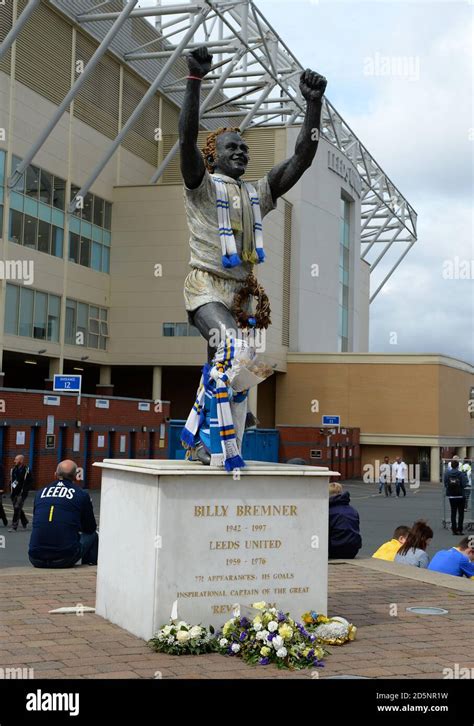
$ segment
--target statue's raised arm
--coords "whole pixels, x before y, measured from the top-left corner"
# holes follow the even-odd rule
[[[212,58],[204,45],[188,54],[187,59],[189,72],[184,101],[179,119],[179,139],[181,171],[186,187],[193,189],[200,185],[205,171],[205,167],[202,155],[197,145],[199,126],[200,88],[202,78],[211,70]]]
[[[317,150],[320,132],[320,125],[322,105],[322,100],[327,84],[326,78],[315,72],[308,69],[302,73],[300,80],[300,91],[307,104],[304,120],[297,139],[293,156],[281,162],[271,169],[268,175],[268,181],[274,201],[293,187],[307,169],[311,166]]]

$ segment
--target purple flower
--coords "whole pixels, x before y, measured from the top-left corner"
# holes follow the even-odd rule
[[[314,649],[311,649],[307,655],[307,658],[310,659],[314,657]]]
[[[270,641],[271,641],[275,638],[277,634],[276,632],[271,632],[273,633],[269,633],[268,637],[267,635],[267,640]]]
[[[244,630],[243,632],[241,632],[239,639],[241,642],[245,640],[247,636],[247,634]]]
[[[269,658],[267,657],[262,657],[264,658],[260,658],[259,663],[261,665],[267,665],[269,662]]]
[[[247,627],[249,624],[249,620],[245,616],[240,619],[240,626],[243,627]]]
[[[316,638],[316,636],[314,635],[309,635],[310,640],[313,642]]]
[[[281,611],[279,611],[277,615],[277,621],[280,622],[281,622],[285,621],[286,617],[285,614]]]

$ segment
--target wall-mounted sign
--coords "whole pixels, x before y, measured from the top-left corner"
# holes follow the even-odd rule
[[[103,435],[98,435],[97,442],[97,447],[99,448],[103,448],[105,445],[105,436]]]
[[[121,435],[120,438],[119,449],[120,453],[125,453],[126,449],[126,435]]]
[[[80,450],[80,444],[81,436],[80,432],[75,432],[73,435],[73,452],[79,452]]]
[[[54,449],[55,447],[55,438],[56,438],[54,434],[47,434],[46,437],[46,446],[45,444],[46,449]]]
[[[109,409],[110,403],[111,402],[107,399],[96,399],[95,406],[96,408],[105,409]]]
[[[143,411],[149,411],[151,410],[151,406],[150,402],[138,402],[138,410]]]
[[[26,436],[26,432],[24,431],[17,431],[16,434],[16,445],[23,445],[25,444]]]
[[[310,458],[315,459],[322,459],[322,450],[310,450]]]
[[[55,406],[59,406],[60,404],[60,400],[61,400],[59,396],[47,395],[45,395],[43,399],[43,404],[46,405]]]
[[[46,430],[47,435],[52,434],[54,434],[54,425],[55,419],[53,415],[48,415],[47,418],[47,432]]]

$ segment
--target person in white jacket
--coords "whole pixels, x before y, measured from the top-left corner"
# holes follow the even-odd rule
[[[405,481],[408,475],[408,469],[407,465],[399,455],[396,459],[393,465],[393,471],[395,479],[396,495],[398,498],[400,494],[400,490],[403,491],[403,496],[406,496]]]

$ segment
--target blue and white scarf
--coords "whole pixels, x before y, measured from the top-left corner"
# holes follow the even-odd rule
[[[218,220],[218,228],[222,250],[222,265],[227,268],[240,265],[242,261],[257,264],[263,262],[265,258],[265,254],[263,246],[263,234],[262,221],[259,197],[254,187],[248,182],[240,183],[236,180],[226,177],[211,174],[211,178],[214,184],[216,192],[216,204]],[[229,199],[227,185],[230,183],[239,187],[243,223],[242,238],[242,259],[238,254],[233,230],[231,225]]]
[[[237,442],[230,403],[230,396],[231,392],[227,372],[232,366],[234,360],[236,342],[234,338],[229,337],[220,345],[214,358],[212,366],[204,366],[195,402],[181,434],[181,442],[186,449],[193,449],[199,441],[199,430],[206,422],[205,400],[211,393],[209,417],[211,460],[211,466],[224,466],[227,471],[244,467],[245,463],[241,456]],[[245,400],[246,394],[233,394],[241,400]]]

